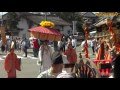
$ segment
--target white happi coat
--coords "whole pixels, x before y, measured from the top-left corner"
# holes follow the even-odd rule
[[[49,46],[45,47],[47,46],[41,46],[39,49],[39,61],[43,63],[42,64],[40,68],[40,72],[46,71],[47,70],[51,67],[52,63],[51,59],[52,53],[52,48]],[[44,49],[47,49],[48,48],[48,52]]]

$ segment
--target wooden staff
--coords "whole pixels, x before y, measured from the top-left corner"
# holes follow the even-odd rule
[[[5,32],[5,28],[2,26],[0,28],[1,34],[1,38],[4,46],[7,45],[7,41]]]
[[[87,41],[89,33],[87,23],[85,23],[84,26],[85,40],[85,46],[84,44],[85,56],[86,58],[90,58],[88,56],[88,45]]]

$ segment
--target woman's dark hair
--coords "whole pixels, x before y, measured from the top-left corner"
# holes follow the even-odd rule
[[[118,55],[114,63],[114,64],[113,77],[116,78],[120,78],[120,55]]]

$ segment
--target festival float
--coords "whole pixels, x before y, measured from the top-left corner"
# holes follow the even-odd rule
[[[39,24],[41,25],[30,29],[29,29],[31,36],[31,37],[36,38],[43,40],[46,40],[57,41],[61,40],[62,35],[58,30],[54,29],[55,25],[53,22],[49,21],[43,21]]]
[[[120,31],[115,27],[114,27],[116,23],[114,22],[110,19],[105,19],[105,20],[100,22],[97,24],[96,25],[97,29],[97,33],[95,37],[100,45],[100,46],[96,55],[96,60],[93,60],[93,61],[96,65],[99,70],[101,78],[102,77],[109,77],[111,73],[112,67],[111,63],[112,61],[111,52],[114,50],[115,53],[119,53],[120,51],[120,43],[119,45],[120,40],[118,39],[117,39],[120,35]],[[115,47],[114,49],[112,48]]]
[[[99,75],[98,69],[94,63],[93,64],[92,59],[91,61],[89,57],[88,53],[89,55],[88,49],[88,45],[87,41],[89,38],[89,32],[87,23],[86,22],[83,26],[85,39],[84,48],[83,46],[82,52],[79,53],[79,59],[80,59],[78,64],[75,65],[75,72],[77,77],[80,78],[100,78],[100,73]],[[85,53],[85,57],[83,60],[82,55],[82,54],[80,53]]]

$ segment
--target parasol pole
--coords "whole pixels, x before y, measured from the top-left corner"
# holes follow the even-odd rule
[[[87,58],[89,58],[88,53],[88,43],[87,42],[89,33],[88,30],[88,26],[86,22],[84,25],[84,27],[85,39],[85,46],[84,44],[85,56]]]

